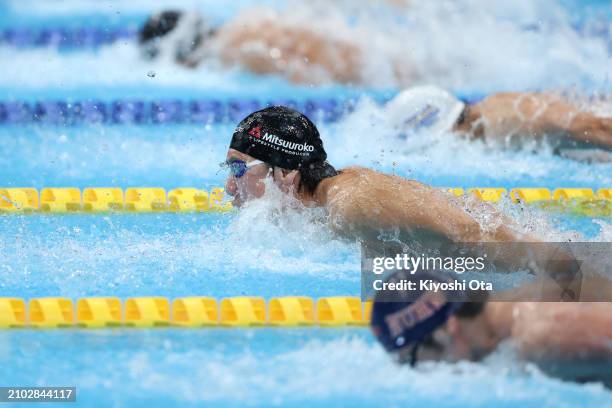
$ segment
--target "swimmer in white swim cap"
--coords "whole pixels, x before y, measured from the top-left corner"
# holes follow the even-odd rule
[[[407,89],[401,92],[384,107],[386,118],[403,139],[411,134],[425,133],[430,134],[452,133],[465,136],[471,139],[480,139],[507,147],[517,147],[527,142],[541,142],[546,141],[554,148],[554,152],[566,157],[583,161],[605,162],[612,161],[612,118],[600,117],[582,110],[558,96],[542,93],[500,93],[491,95],[484,99],[471,105],[463,102],[447,91],[433,86],[423,86]]]
[[[143,55],[152,59],[167,58],[189,67],[195,67],[207,58],[215,59],[228,66],[240,66],[259,74],[279,73],[294,82],[317,83],[327,82],[350,84],[365,84],[375,74],[367,74],[364,65],[371,59],[361,44],[333,33],[289,21],[287,16],[265,9],[255,9],[244,13],[217,28],[196,12],[166,11],[152,16],[141,29],[139,41]],[[497,142],[504,147],[514,147],[526,142],[549,140],[557,154],[583,161],[612,161],[612,118],[604,118],[582,110],[558,96],[542,93],[498,93],[472,105],[467,105],[446,91],[432,86],[405,89],[386,105],[388,119],[402,137],[415,132],[439,133],[451,132],[471,138]],[[404,62],[396,55],[388,55],[396,83],[410,83],[414,80],[409,63]]]

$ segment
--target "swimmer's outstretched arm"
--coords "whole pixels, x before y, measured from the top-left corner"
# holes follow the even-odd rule
[[[372,231],[377,237],[383,230],[397,230],[415,233],[416,240],[421,236],[437,236],[456,243],[511,243],[520,245],[505,245],[489,255],[489,262],[511,270],[529,270],[540,273],[558,283],[555,292],[546,295],[550,299],[559,299],[558,294],[562,284],[574,284],[575,273],[569,263],[552,266],[546,264],[546,259],[573,261],[574,257],[556,245],[544,243],[538,238],[522,231],[521,227],[485,202],[469,202],[464,206],[456,202],[447,194],[418,182],[384,174],[364,168],[345,168],[340,175],[322,181],[314,197],[328,209],[332,226],[344,233],[362,238],[372,237]],[[476,244],[472,249],[482,251]]]
[[[321,200],[328,209],[332,225],[337,229],[350,235],[365,236],[385,230],[397,229],[408,232],[414,232],[417,237],[421,234],[438,236],[449,241],[461,243],[502,242],[540,242],[537,238],[523,233],[516,223],[498,212],[488,204],[480,202],[472,204],[483,208],[465,208],[454,202],[449,195],[418,182],[384,174],[363,168],[350,168],[343,170],[340,175],[320,182],[326,198]],[[512,248],[498,255],[496,263],[516,269],[525,267],[525,254],[513,252]],[[481,223],[476,217],[479,213],[487,219]]]
[[[515,343],[524,356],[532,360],[557,361],[598,361],[604,363],[612,358],[612,303],[567,303],[539,302],[537,303],[519,303],[514,306],[514,323],[512,329],[512,336]]]
[[[281,14],[265,9],[255,9],[246,14],[242,14],[218,31],[215,40],[215,46],[223,61],[228,64],[244,66],[253,72],[260,74],[281,73],[294,82],[320,83],[332,80],[343,83],[360,83],[360,74],[362,53],[356,45],[346,40],[326,35],[308,26],[297,26],[286,21]],[[253,14],[257,14],[254,19]]]
[[[510,135],[514,135],[525,138],[538,139],[546,135],[556,135],[569,138],[574,141],[587,146],[608,149],[612,150],[612,118],[598,117],[591,113],[582,111],[577,107],[554,95],[537,93],[499,93],[490,96],[483,100],[469,107],[466,120],[456,127],[456,130],[468,133],[475,137],[493,138],[502,140]]]
[[[385,174],[364,168],[353,167],[343,170],[340,175],[322,182],[326,184],[326,202],[333,223],[342,228],[349,226],[382,229],[400,228],[407,230],[424,229],[440,234],[455,242],[537,242],[536,238],[520,233],[518,228],[514,229],[515,223],[485,203],[480,203],[493,219],[488,219],[486,229],[476,220],[475,213],[454,203],[447,194],[415,181]]]

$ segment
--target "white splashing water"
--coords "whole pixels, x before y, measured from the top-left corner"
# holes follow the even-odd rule
[[[609,90],[610,57],[605,39],[580,35],[572,29],[570,15],[553,0],[512,2],[512,6],[480,0],[463,0],[455,2],[410,2],[409,6],[394,8],[390,6],[375,9],[370,5],[352,6],[315,3],[292,3],[289,15],[282,17],[281,21],[291,21],[292,25],[309,27],[314,18],[322,35],[353,41],[366,55],[363,65],[369,86],[402,86],[432,82],[449,88],[489,92],[502,89],[513,90],[578,87],[593,90]],[[249,87],[235,71],[225,72],[208,63],[196,70],[181,68],[170,64],[141,62],[135,44],[115,44],[94,53],[59,54],[52,50],[29,50],[16,52],[13,48],[1,47],[0,56],[4,62],[0,86],[39,87],[72,87],[76,86],[137,84],[145,86],[184,86],[213,90]],[[398,69],[405,69],[413,73],[410,78],[398,84],[392,73]],[[154,80],[146,76],[151,69],[157,73]],[[526,24],[537,25],[537,30],[525,30]],[[252,90],[261,89],[250,80]],[[141,7],[142,12],[149,11],[151,7]],[[121,6],[113,4],[113,10]]]
[[[204,346],[182,349],[183,340],[164,334],[140,333],[132,336],[138,344],[154,350],[125,350],[125,345],[110,358],[99,361],[88,354],[77,357],[81,364],[89,368],[77,382],[84,395],[91,390],[114,388],[116,393],[131,396],[151,394],[162,397],[171,397],[185,404],[233,402],[253,406],[290,406],[308,401],[308,406],[333,405],[379,406],[383,404],[425,404],[433,400],[440,406],[489,406],[503,401],[506,405],[568,407],[577,402],[604,405],[611,397],[600,384],[574,385],[546,377],[535,367],[517,362],[511,348],[505,346],[481,364],[463,362],[458,364],[426,363],[415,369],[394,364],[382,348],[368,340],[368,334],[326,334],[327,340],[310,339],[308,334],[298,329],[294,335],[286,331],[273,334],[294,347],[268,352],[236,345],[252,343],[260,344],[266,335],[249,330],[233,334],[216,332],[202,334],[197,341]],[[41,382],[49,381],[50,370],[44,367],[33,375]],[[222,337],[227,346],[211,340]],[[82,341],[93,342],[85,335]],[[60,377],[70,379],[65,373]]]

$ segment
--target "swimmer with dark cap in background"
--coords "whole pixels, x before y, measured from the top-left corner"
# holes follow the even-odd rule
[[[524,302],[526,287],[488,296],[487,292],[419,290],[419,281],[424,280],[447,282],[451,280],[450,276],[437,272],[424,272],[413,274],[400,270],[387,279],[388,283],[414,281],[416,290],[388,290],[377,292],[373,303],[371,326],[373,333],[386,350],[394,355],[399,362],[414,366],[420,361],[480,361],[494,351],[503,342],[509,340],[523,359],[537,363],[546,372],[565,379],[577,381],[601,381],[612,388],[612,313],[612,303],[596,302],[582,303]],[[612,287],[608,281],[608,295]]]
[[[214,27],[204,18],[196,12],[185,12],[170,10],[155,14],[146,21],[139,33],[139,45],[144,56],[150,59],[167,58],[189,67],[195,67],[206,59],[212,59],[220,62],[227,66],[241,66],[257,74],[281,74],[293,82],[308,83],[359,83],[365,80],[361,72],[363,66],[362,53],[358,46],[330,33],[325,34],[311,27],[292,25],[274,11],[265,9],[255,9],[240,15],[233,20],[218,27]]]

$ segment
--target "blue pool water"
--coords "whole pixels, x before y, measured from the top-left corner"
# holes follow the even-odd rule
[[[414,369],[395,365],[364,328],[336,329],[268,329],[0,331],[0,385],[75,385],[81,406],[426,406],[529,406],[533,407],[612,406],[612,393],[600,384],[574,384],[549,377],[532,365],[519,362],[508,344],[482,364],[433,364]],[[74,299],[86,296],[208,296],[359,295],[359,245],[336,237],[323,225],[318,211],[273,218],[274,200],[266,199],[235,214],[185,214],[26,216],[0,217],[0,297],[66,296]],[[0,100],[43,100],[193,98],[259,98],[362,97],[354,112],[335,123],[319,124],[330,160],[335,166],[364,165],[438,186],[487,187],[612,187],[612,164],[587,165],[559,158],[546,151],[534,154],[529,146],[519,151],[507,151],[448,137],[400,140],[380,118],[379,108],[367,97],[392,96],[399,87],[386,81],[362,87],[325,86],[321,88],[294,85],[275,77],[260,78],[235,70],[225,72],[211,65],[195,71],[139,61],[134,46],[119,42],[96,50],[18,49],[0,44]],[[351,23],[373,31],[385,24],[413,41],[417,64],[434,67],[422,75],[421,83],[435,82],[464,94],[480,94],[501,90],[551,89],[571,91],[580,102],[597,92],[610,95],[610,58],[608,38],[575,32],[574,24],[609,23],[612,9],[607,2],[591,2],[517,1],[513,7],[494,6],[483,0],[463,0],[452,11],[424,2],[406,15],[376,9],[380,22],[363,19],[372,10],[337,6]],[[234,124],[188,125],[89,125],[71,126],[21,125],[0,127],[0,187],[107,186],[213,187],[223,185],[225,175],[217,165],[223,160]],[[42,2],[14,0],[0,4],[0,28],[97,25],[117,27],[138,24],[150,9],[149,2],[86,1]],[[502,201],[499,208],[512,215],[529,230],[551,239],[611,241],[612,225],[609,219],[595,219],[521,209]],[[226,21],[249,1],[233,2],[228,8],[209,1],[195,7],[210,10],[214,21]],[[295,7],[296,13],[306,13],[304,5],[266,2],[275,8]],[[435,59],[425,54],[428,47],[437,47],[446,59]],[[442,19],[441,27],[428,23],[434,15]],[[460,44],[447,45],[454,34]],[[534,22],[539,29],[524,30]]]

